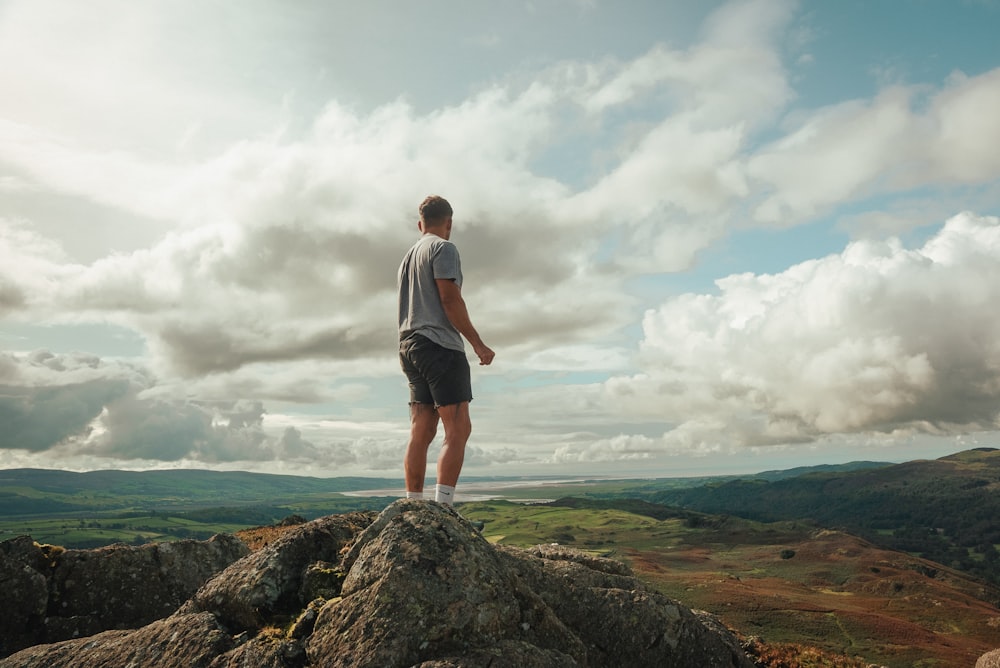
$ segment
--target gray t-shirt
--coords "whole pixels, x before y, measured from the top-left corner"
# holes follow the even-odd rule
[[[418,333],[446,348],[464,352],[464,342],[462,336],[451,323],[444,310],[435,279],[452,279],[461,289],[462,283],[461,261],[455,244],[427,232],[411,247],[402,260],[397,274],[399,338],[403,341],[412,334]]]

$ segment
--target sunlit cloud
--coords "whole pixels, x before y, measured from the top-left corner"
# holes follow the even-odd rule
[[[233,10],[184,2],[129,6],[103,1],[84,10],[50,3],[11,2],[0,27],[0,82],[10,94],[0,106],[0,193],[10,201],[0,213],[0,318],[28,338],[0,356],[0,413],[10,428],[0,447],[22,464],[35,456],[85,467],[95,462],[381,471],[397,471],[406,429],[405,387],[395,354],[395,268],[416,233],[416,204],[430,192],[446,195],[455,207],[454,239],[462,253],[469,310],[498,356],[495,367],[476,370],[476,436],[467,461],[485,471],[530,467],[645,466],[666,458],[832,444],[839,438],[951,438],[996,430],[1000,359],[997,347],[997,206],[1000,201],[1000,116],[1000,63],[913,82],[885,77],[871,94],[846,94],[814,104],[802,92],[825,63],[813,44],[823,36],[799,3],[782,0],[736,0],[714,5],[688,39],[622,44],[607,30],[607,46],[563,57],[555,42],[494,73],[456,62],[454,72],[474,71],[442,102],[408,84],[393,95],[363,100],[321,44],[263,57],[257,36],[306,40],[307,26],[262,5],[247,11],[240,34],[220,38],[214,30]],[[851,239],[768,271],[734,274],[726,263],[704,269],[712,251],[748,228],[785,229],[838,224]],[[143,351],[128,358],[31,345],[30,330],[83,324],[132,331]],[[455,44],[499,59],[515,36],[497,23]],[[711,271],[716,285],[679,289],[667,276]],[[131,29],[97,41],[111,11]],[[605,8],[586,2],[569,10],[578,21],[594,20]],[[301,10],[313,18],[333,10],[316,5]]]

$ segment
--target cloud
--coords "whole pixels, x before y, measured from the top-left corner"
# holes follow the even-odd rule
[[[1000,317],[993,305],[1000,296],[1000,219],[963,213],[949,220],[922,248],[909,250],[897,242],[855,241],[840,254],[799,264],[777,275],[736,274],[718,281],[719,295],[684,294],[645,314],[641,350],[643,375],[614,377],[605,384],[606,399],[621,410],[659,417],[668,427],[664,440],[666,447],[698,447],[713,444],[759,445],[813,441],[829,434],[902,431],[947,434],[996,429],[1000,422]]]
[[[263,428],[264,407],[260,401],[191,401],[177,391],[184,389],[158,386],[154,377],[141,367],[85,354],[56,354],[40,349],[27,355],[0,354],[0,419],[6,427],[0,449],[90,456],[112,460],[138,460],[168,462],[187,460],[210,464],[239,461],[266,461],[280,458],[297,459],[316,454],[315,447],[289,427],[279,438]]]
[[[83,146],[65,138],[24,124],[16,123],[0,118],[0,155],[23,174],[18,181],[37,189],[42,187],[77,196],[153,219],[168,218],[176,211],[176,194],[173,189],[182,177],[183,170],[178,167],[149,161],[127,151],[99,149]]]
[[[4,448],[29,450],[35,452],[49,449],[69,437],[86,430],[93,417],[100,412],[104,404],[121,396],[127,387],[122,381],[95,380],[82,383],[52,387],[31,388],[0,386],[0,419],[5,425]]]
[[[551,91],[533,86],[516,96],[494,88],[459,106],[417,116],[407,104],[393,103],[362,117],[332,103],[316,121],[309,141],[245,141],[187,175],[174,189],[180,202],[172,206],[184,224],[147,249],[104,257],[88,265],[60,264],[22,244],[10,253],[42,265],[37,287],[31,304],[23,305],[25,278],[4,281],[5,303],[57,320],[67,313],[129,326],[145,334],[158,372],[194,377],[269,362],[387,355],[394,346],[394,273],[404,249],[415,239],[416,204],[441,181],[453,184],[447,195],[457,207],[455,236],[466,263],[468,301],[495,290],[508,295],[480,316],[505,323],[496,335],[509,343],[564,332],[571,339],[622,316],[617,291],[608,276],[581,275],[580,267],[596,243],[578,227],[570,229],[551,204],[565,192],[558,183],[533,174],[527,165],[533,147],[547,132]],[[601,316],[581,315],[582,294]],[[413,174],[436,174],[433,184],[414,182]],[[523,295],[524,303],[511,302],[510,295]],[[597,224],[593,219],[577,221],[583,226]]]
[[[955,75],[940,92],[918,87],[889,87],[871,101],[859,100],[842,103],[808,114],[782,138],[757,152],[747,161],[748,176],[769,191],[755,211],[757,221],[772,224],[791,225],[823,213],[832,205],[885,193],[898,193],[923,187],[988,183],[1000,177],[1000,156],[989,148],[1000,142],[1000,121],[995,114],[983,114],[981,110],[1000,103],[1000,68],[975,77]]]
[[[616,260],[627,272],[654,273],[689,269],[697,253],[724,235],[740,211],[742,201],[752,194],[747,182],[745,156],[756,133],[770,126],[794,97],[777,45],[777,35],[792,21],[795,2],[733,2],[722,7],[708,17],[703,40],[684,52],[657,45],[636,59],[617,67],[589,67],[577,94],[580,104],[592,114],[612,114],[618,106],[634,108],[647,123],[619,148],[619,159],[589,188],[571,197],[565,204],[569,217],[595,213],[615,230]]]
[[[95,356],[83,354],[57,355],[41,350],[25,356],[0,354],[0,420],[5,426],[2,447],[36,452],[48,450],[72,436],[88,432],[90,423],[106,404],[116,401],[128,393],[131,384],[142,379],[132,368],[115,365],[105,365]]]
[[[988,188],[1000,173],[1000,123],[984,110],[1000,105],[1000,69],[970,78],[957,72],[942,85],[887,88],[876,96],[816,109],[798,107],[782,48],[791,32],[802,35],[793,1],[740,0],[714,10],[692,45],[644,44],[635,58],[520,64],[523,71],[450,92],[447,106],[389,96],[366,107],[317,85],[307,111],[293,109],[296,90],[327,75],[266,63],[268,87],[239,78],[261,58],[257,35],[291,35],[301,24],[257,7],[211,67],[193,68],[205,51],[185,51],[176,63],[162,63],[159,50],[191,25],[191,44],[218,47],[213,20],[231,15],[193,3],[178,10],[131,8],[121,18],[133,29],[106,44],[82,45],[101,28],[108,6],[65,15],[53,4],[18,3],[0,34],[0,54],[28,54],[36,38],[48,54],[80,48],[81,60],[55,69],[56,58],[0,74],[16,93],[0,121],[0,154],[11,175],[0,177],[0,192],[21,194],[21,209],[0,219],[0,316],[38,324],[99,323],[132,329],[146,340],[145,356],[133,366],[111,359],[0,357],[1,408],[25,450],[106,458],[214,463],[322,460],[341,467],[397,468],[401,439],[392,426],[358,427],[365,419],[385,420],[375,405],[395,368],[394,279],[400,256],[415,238],[416,204],[435,191],[452,200],[472,318],[503,361],[482,378],[511,392],[482,409],[499,432],[515,413],[532,432],[524,453],[507,433],[469,459],[484,467],[522,461],[638,461],[664,451],[712,452],[722,442],[762,445],[813,442],[829,434],[897,430],[949,433],[993,425],[992,319],[964,303],[995,275],[989,241],[990,219],[960,215],[919,251],[870,241],[774,275],[735,275],[719,281],[720,294],[683,294],[646,313],[640,351],[633,344],[641,308],[663,294],[648,276],[682,271],[732,229],[813,222],[833,210],[862,234],[900,233],[952,214],[954,194]],[[280,424],[273,410],[353,401],[366,406],[348,421]],[[119,248],[110,230],[149,228]],[[65,74],[83,70],[103,73],[97,81]],[[984,195],[979,210],[990,211],[996,197]],[[82,237],[94,249],[83,262]],[[59,208],[38,204],[59,197]]]
[[[588,85],[578,92],[580,103],[591,113],[605,112],[617,106],[641,104],[649,96],[660,103],[668,104],[659,111],[694,117],[706,128],[725,127],[732,124],[753,125],[773,118],[793,96],[776,45],[780,34],[792,20],[796,2],[752,0],[723,5],[707,18],[701,41],[686,50],[674,50],[658,44],[638,58],[619,66],[604,66],[611,72],[602,72],[600,67],[589,66]]]
[[[547,347],[593,341],[621,329],[634,314],[635,301],[624,294],[624,281],[634,274],[678,271],[690,267],[696,255],[735,224],[751,192],[744,164],[754,130],[781,112],[793,97],[775,42],[793,17],[794,3],[742,2],[727,5],[709,17],[702,42],[682,52],[659,45],[624,65],[563,68],[589,71],[585,78],[552,75],[523,88],[493,84],[461,103],[420,114],[402,99],[363,113],[331,100],[301,138],[279,131],[238,142],[214,157],[190,165],[145,160],[124,151],[95,151],[22,126],[6,125],[9,158],[51,187],[177,222],[177,228],[149,248],[108,256],[87,265],[63,264],[22,245],[14,254],[42,269],[0,279],[4,307],[56,321],[69,317],[106,321],[138,330],[146,339],[157,373],[194,378],[264,364],[311,359],[343,360],[386,356],[393,347],[392,301],[395,266],[414,235],[415,203],[444,183],[456,210],[456,239],[467,265],[467,299],[494,342],[532,353]],[[577,191],[538,170],[534,161],[549,148],[553,132],[570,139],[597,126],[615,136],[624,129],[615,107],[646,104],[649,125],[624,144],[616,164],[590,186]]]

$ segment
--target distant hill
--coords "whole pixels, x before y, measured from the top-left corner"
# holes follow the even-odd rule
[[[187,510],[207,507],[267,503],[276,504],[311,496],[399,485],[399,480],[350,477],[328,478],[264,474],[236,471],[178,470],[136,471],[106,470],[80,473],[57,470],[33,469],[0,470],[0,515],[49,514],[53,512],[107,510],[130,508],[165,510]]]
[[[834,473],[881,468],[894,465],[890,462],[856,461],[843,464],[829,465],[817,465],[805,467],[796,467],[789,469],[764,471],[751,476],[756,479],[763,479],[772,481],[796,477],[813,473]]]
[[[324,479],[298,476],[197,470],[127,471],[108,470],[83,473],[36,469],[0,470],[0,540],[29,533],[41,542],[76,548],[88,548],[117,543],[141,544],[150,541],[202,538],[255,525],[268,524],[294,514],[313,518],[333,513],[382,509],[394,498],[343,496],[343,492],[399,486],[399,480],[349,477]]]
[[[1000,455],[1000,449],[977,448],[934,460],[919,460],[900,464],[840,472],[818,472],[770,481],[761,476],[681,489],[668,489],[643,495],[643,500],[714,514],[728,514],[763,522],[810,519],[826,527],[845,529],[885,547],[914,553],[1000,584]]]

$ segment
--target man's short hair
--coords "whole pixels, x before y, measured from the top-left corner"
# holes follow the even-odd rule
[[[442,197],[435,195],[430,195],[424,199],[419,208],[420,217],[425,224],[432,225],[443,223],[454,214],[449,202]]]

